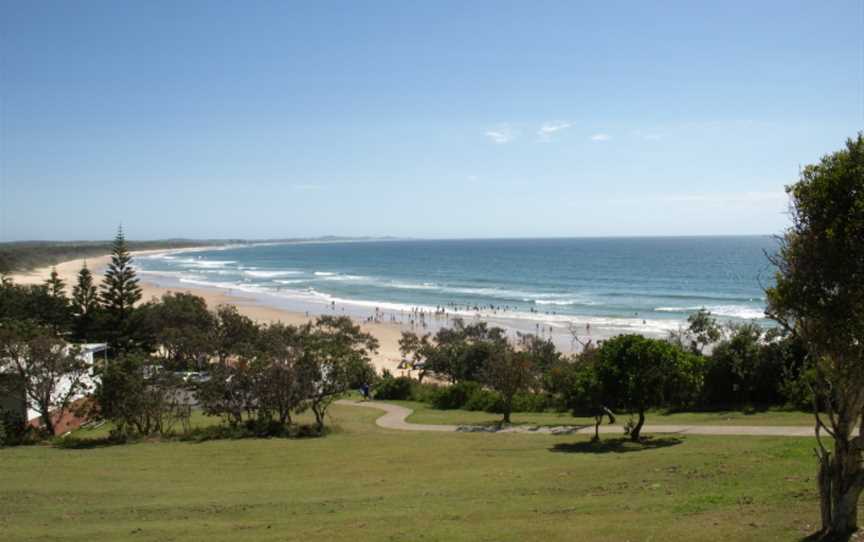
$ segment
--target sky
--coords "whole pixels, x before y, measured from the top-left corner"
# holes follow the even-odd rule
[[[447,238],[496,237],[767,234],[780,232],[788,223],[785,186],[797,180],[799,167],[839,148],[864,127],[864,1],[527,1],[101,2],[24,2],[0,0],[0,240],[111,238],[121,222],[129,238],[279,238],[327,235]]]

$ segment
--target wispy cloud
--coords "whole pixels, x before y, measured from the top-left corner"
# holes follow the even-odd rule
[[[559,121],[544,122],[536,133],[541,141],[549,141],[555,133],[565,130],[572,127],[572,123]]]
[[[494,144],[505,144],[511,142],[518,137],[518,131],[508,124],[504,123],[496,126],[486,131],[484,135],[490,139]]]
[[[599,133],[592,135],[590,139],[593,141],[598,142],[603,142],[611,140],[612,137],[608,134],[602,133]]]

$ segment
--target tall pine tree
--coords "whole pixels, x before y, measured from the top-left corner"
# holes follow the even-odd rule
[[[135,303],[141,299],[142,293],[135,271],[132,265],[132,257],[128,249],[121,226],[113,243],[111,262],[108,266],[101,287],[101,298],[108,320],[108,335],[113,348],[117,351],[129,350],[132,346],[132,341],[129,325],[129,321]]]
[[[49,293],[56,298],[65,298],[65,290],[66,286],[65,281],[63,281],[56,269],[56,267],[52,267],[52,270],[49,279],[45,280],[45,284],[48,288]]]
[[[93,282],[93,277],[85,262],[78,274],[77,283],[73,288],[72,293],[71,305],[74,322],[74,331],[77,340],[92,340],[97,313],[100,308],[99,292]]]

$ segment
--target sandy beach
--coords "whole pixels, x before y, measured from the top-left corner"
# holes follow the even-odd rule
[[[287,324],[298,325],[308,322],[314,315],[308,317],[304,314],[264,305],[251,298],[230,294],[222,290],[199,287],[167,288],[143,279],[139,282],[142,289],[142,303],[170,292],[186,292],[202,297],[211,309],[228,304],[235,305],[241,313],[260,323],[267,323],[279,321]],[[398,344],[402,329],[401,324],[358,321],[362,329],[379,340],[379,350],[373,357],[372,361],[378,372],[387,369],[398,375],[396,367],[401,359]],[[76,259],[63,262],[53,266],[67,286],[67,294],[71,294],[71,289],[77,280],[77,274],[85,263],[85,259]],[[18,284],[41,284],[50,276],[52,265],[30,271],[12,274],[13,281]],[[103,273],[110,260],[110,255],[86,258],[86,264],[92,272],[96,283],[101,283]],[[134,251],[132,256],[166,252],[165,250]],[[213,247],[201,247],[206,250]]]

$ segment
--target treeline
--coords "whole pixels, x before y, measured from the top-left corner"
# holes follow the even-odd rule
[[[102,256],[110,253],[112,249],[112,241],[76,241],[66,242],[44,241],[24,241],[18,242],[0,243],[0,275],[54,265],[60,262],[69,260]],[[133,251],[142,250],[176,249],[210,245],[221,245],[234,242],[222,240],[203,241],[180,239],[171,239],[167,240],[141,241],[127,241],[128,249]]]
[[[17,378],[2,381],[22,387],[28,403],[41,415],[43,436],[55,435],[55,413],[71,411],[88,418],[113,422],[112,439],[154,435],[169,436],[179,434],[192,438],[320,434],[324,431],[327,409],[336,397],[375,379],[369,356],[379,347],[375,338],[362,332],[349,318],[323,317],[303,326],[261,325],[242,315],[232,306],[221,306],[211,312],[202,298],[186,293],[167,294],[144,304],[127,245],[120,231],[112,247],[112,259],[100,287],[96,288],[91,272],[84,266],[67,297],[67,287],[55,272],[43,285],[17,285],[7,278],[0,283],[0,373]],[[97,365],[95,379],[74,344],[106,340],[109,346],[107,361]],[[7,412],[0,427],[0,445],[19,442],[26,437],[23,420],[10,419]],[[190,428],[192,408],[200,408],[206,415],[221,417],[225,424],[195,433]],[[307,411],[314,415],[314,424],[305,428],[295,424],[295,416]],[[88,395],[90,400],[75,400]]]
[[[551,341],[532,335],[520,335],[514,344],[506,339],[504,330],[481,323],[467,325],[457,320],[455,328],[439,330],[434,336],[404,332],[399,345],[417,379],[385,377],[373,390],[378,399],[416,399],[443,409],[461,408],[501,413],[506,424],[512,411],[569,410],[578,415],[613,416],[617,412],[634,414],[629,436],[638,441],[646,412],[652,409],[685,410],[751,409],[778,405],[809,409],[812,405],[808,384],[809,373],[806,352],[800,340],[777,329],[766,330],[753,323],[721,326],[707,311],[700,311],[689,318],[688,327],[664,340],[624,334],[594,345],[589,343],[580,354],[567,356],[557,351]],[[429,375],[449,386],[428,385]]]

